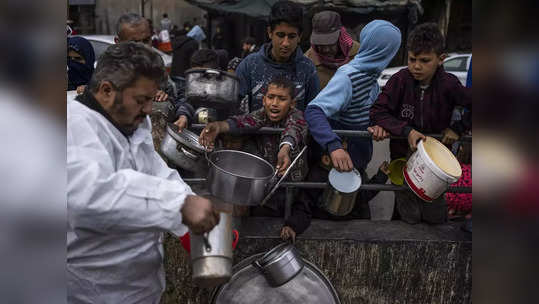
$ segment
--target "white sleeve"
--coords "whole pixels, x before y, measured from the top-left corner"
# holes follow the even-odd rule
[[[88,123],[78,122],[70,125],[67,130],[67,194],[68,222],[74,230],[81,229],[110,233],[129,233],[141,231],[169,231],[177,235],[182,235],[188,230],[182,223],[180,210],[187,195],[192,194],[190,187],[182,181],[177,173],[175,175],[164,168],[159,168],[157,177],[130,169],[115,170],[111,157],[103,144],[92,130]],[[74,138],[74,134],[78,134],[78,138]]]

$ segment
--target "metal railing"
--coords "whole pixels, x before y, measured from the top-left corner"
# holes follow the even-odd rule
[[[361,137],[368,138],[372,137],[368,131],[346,130],[333,130],[336,134],[345,137]],[[285,128],[277,128],[263,127],[259,129],[250,131],[245,133],[254,134],[279,134],[283,132]],[[193,124],[189,129],[198,130],[202,130],[205,126],[205,124]],[[472,142],[472,136],[464,135],[466,136],[461,136],[459,140],[465,142]],[[442,138],[442,134],[426,134],[424,135],[429,136],[439,140]],[[403,136],[390,136],[390,138],[399,139],[407,139]]]

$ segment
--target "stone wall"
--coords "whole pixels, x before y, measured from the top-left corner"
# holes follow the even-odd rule
[[[418,225],[411,226],[399,221],[382,221],[378,222],[362,220],[339,222],[313,220],[311,227],[296,241],[296,246],[305,258],[317,265],[327,276],[339,294],[342,303],[471,303],[472,275],[471,234],[460,231],[461,222],[438,226]],[[211,291],[198,288],[192,285],[188,256],[175,238],[168,237],[165,243],[166,250],[165,263],[167,278],[167,288],[161,303],[209,303]],[[235,264],[248,256],[265,251],[281,242],[277,235],[282,223],[281,219],[271,218],[244,218],[237,226],[240,231],[240,241],[234,258]]]

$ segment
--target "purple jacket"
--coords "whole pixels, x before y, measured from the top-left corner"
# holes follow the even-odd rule
[[[460,105],[471,111],[471,89],[463,87],[457,77],[446,72],[443,67],[439,67],[434,76],[429,87],[424,90],[419,86],[419,82],[415,80],[407,68],[402,69],[391,77],[370,110],[371,125],[379,125],[394,135],[407,136],[412,129],[424,133],[440,133],[446,128],[450,127],[452,113],[455,106]],[[391,139],[390,145],[391,159],[407,156],[408,148],[407,139]]]

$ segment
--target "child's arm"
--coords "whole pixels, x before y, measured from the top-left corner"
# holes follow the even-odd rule
[[[310,208],[307,203],[306,203],[301,200],[297,200],[293,203],[290,218],[286,219],[283,227],[281,231],[281,237],[285,240],[290,237],[294,242],[296,234],[302,234],[310,225],[312,217],[312,213]]]
[[[323,90],[319,94],[307,107],[305,113],[305,117],[308,124],[309,130],[315,140],[325,149],[331,152],[337,149],[342,149],[342,140],[333,132],[327,117],[331,117],[345,109],[350,103],[352,95],[352,89],[351,82],[348,76],[338,71]]]
[[[308,129],[307,125],[302,112],[296,109],[291,109],[289,114],[286,119],[283,133],[281,135],[279,149],[285,144],[289,144],[292,151],[299,151],[299,148],[304,145],[307,139]]]
[[[214,147],[214,143],[217,136],[221,133],[226,133],[229,131],[230,127],[227,121],[219,121],[213,122],[208,123],[202,131],[199,137],[199,143],[205,147],[212,150]]]
[[[364,183],[368,184],[385,184],[388,178],[389,171],[388,168],[388,164],[385,160],[379,168],[378,172],[369,180]],[[368,202],[374,198],[379,192],[379,190],[363,190],[365,191],[361,191],[360,195],[362,201],[364,202]]]
[[[229,133],[234,134],[239,134],[248,133],[253,130],[257,130],[264,126],[264,123],[266,119],[264,107],[253,112],[246,114],[233,116],[226,120],[229,126]]]

